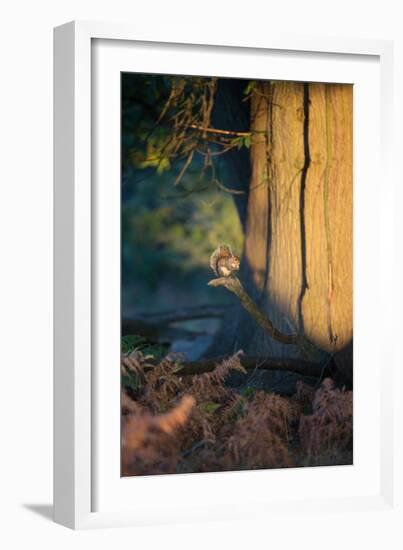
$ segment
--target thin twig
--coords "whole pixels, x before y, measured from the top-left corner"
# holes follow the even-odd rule
[[[252,132],[243,132],[233,131],[218,129],[211,128],[195,125],[197,124],[190,124],[185,127],[189,128],[203,132],[218,134],[236,136],[250,136]]]

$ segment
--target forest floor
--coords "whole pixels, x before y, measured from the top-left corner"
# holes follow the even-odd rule
[[[234,374],[246,375],[240,360],[240,352],[216,365],[214,371],[193,375],[181,375],[181,357],[174,354],[163,356],[156,363],[153,350],[131,351],[122,357],[122,476],[203,472],[352,464],[353,420],[353,405],[352,392],[336,386],[329,377],[313,385],[297,379],[294,394],[287,396],[262,389],[248,376],[249,382],[233,387],[227,383]]]

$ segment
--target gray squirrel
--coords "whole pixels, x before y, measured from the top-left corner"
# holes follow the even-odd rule
[[[240,258],[232,253],[231,246],[225,245],[219,245],[216,249],[212,254],[210,258],[210,266],[213,271],[217,277],[230,277],[234,272],[239,270],[240,264]]]

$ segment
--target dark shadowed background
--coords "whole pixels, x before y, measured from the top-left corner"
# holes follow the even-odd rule
[[[196,156],[180,182],[175,182],[185,163],[180,159],[164,158],[157,152],[170,129],[158,123],[158,118],[169,96],[172,78],[166,76],[123,73],[122,78],[122,249],[122,319],[150,321],[157,330],[148,332],[148,328],[140,327],[135,331],[153,340],[166,343],[171,350],[185,352],[189,358],[198,358],[208,346],[220,323],[220,317],[193,319],[158,327],[158,315],[166,312],[174,316],[176,311],[212,305],[224,307],[234,299],[227,293],[218,293],[206,285],[212,275],[209,266],[210,255],[219,242],[230,243],[236,253],[241,254],[243,243],[243,234],[232,194],[217,187],[208,173],[202,174],[203,158]],[[225,164],[217,162],[220,171],[225,171]]]

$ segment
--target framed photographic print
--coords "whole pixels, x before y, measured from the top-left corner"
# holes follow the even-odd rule
[[[121,73],[122,196],[121,201],[122,359],[122,476],[353,464],[352,168],[353,84],[343,84]],[[225,289],[234,295],[235,300],[227,300]]]
[[[393,510],[393,434],[387,421],[394,413],[392,394],[394,356],[383,320],[389,311],[394,281],[389,262],[393,255],[393,180],[390,154],[392,111],[392,45],[388,42],[274,35],[239,39],[209,36],[199,45],[187,35],[153,37],[124,25],[70,23],[55,29],[55,520],[73,528],[262,516],[286,508],[292,514],[309,501],[312,514],[324,509]]]

